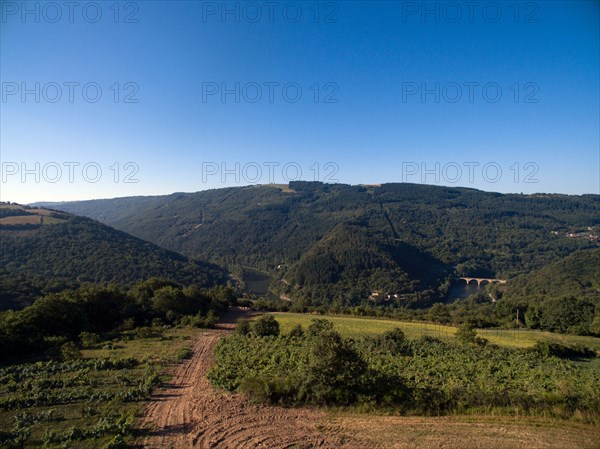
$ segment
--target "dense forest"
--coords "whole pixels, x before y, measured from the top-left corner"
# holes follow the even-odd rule
[[[211,264],[198,262],[92,220],[63,214],[58,218],[50,211],[12,207],[0,207],[4,216],[11,219],[10,223],[0,221],[0,309],[18,308],[28,304],[41,295],[85,284],[114,284],[127,287],[142,279],[146,279],[154,276],[167,277],[183,284],[195,284],[205,287],[211,286],[216,282],[224,283],[225,277],[223,270]],[[18,223],[18,218],[31,216],[44,217],[46,224]]]
[[[342,307],[351,306],[361,298],[367,298],[371,293],[374,286],[381,292],[394,292],[393,300],[397,303],[407,304],[416,292],[434,291],[450,273],[449,267],[433,257],[413,246],[398,240],[382,236],[378,238],[371,236],[363,226],[339,225],[295,263],[285,277],[287,281],[273,287],[277,291],[284,295],[307,298],[313,304],[333,303]],[[294,292],[294,286],[303,286],[299,293]],[[428,305],[423,300],[418,305]]]
[[[408,184],[384,184],[380,186],[354,186],[313,182],[292,182],[287,186],[257,186],[230,188],[152,197],[137,197],[51,204],[55,208],[93,218],[169,249],[219,264],[239,273],[247,266],[268,272],[273,278],[272,291],[294,299],[315,299],[326,302],[338,301],[343,305],[364,303],[372,291],[405,296],[410,301],[410,293],[431,297],[431,287],[441,287],[453,276],[475,276],[507,279],[539,269],[578,250],[596,248],[600,231],[600,195],[573,196],[553,194],[524,195],[491,193],[472,189]]]

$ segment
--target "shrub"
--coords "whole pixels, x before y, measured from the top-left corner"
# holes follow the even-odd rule
[[[242,318],[237,320],[237,323],[235,331],[237,334],[245,336],[251,333],[251,327],[250,323],[248,319],[247,319]]]
[[[152,328],[143,326],[136,329],[136,337],[141,339],[153,337],[154,333]]]
[[[263,337],[264,336],[278,336],[280,333],[280,329],[279,322],[271,315],[266,315],[256,320],[252,325],[252,332],[257,336]]]
[[[318,334],[305,338],[274,337],[262,338],[247,338],[235,335],[220,340],[215,349],[215,363],[207,376],[214,385],[232,391],[238,389],[256,400],[291,405],[307,403],[339,405],[362,404],[367,406],[382,405],[404,413],[432,414],[463,413],[467,411],[503,409],[547,416],[571,416],[575,413],[581,413],[596,421],[600,407],[600,377],[595,370],[581,369],[571,362],[549,357],[552,353],[587,354],[586,348],[539,345],[537,350],[510,349],[476,344],[479,339],[468,339],[469,346],[454,340],[444,341],[429,337],[406,341],[403,334],[395,330],[377,337],[355,340],[342,338],[336,331],[327,330],[328,324],[320,322]]]
[[[484,346],[488,343],[488,340],[478,336],[474,327],[471,323],[464,323],[459,326],[455,336],[460,342],[467,344],[476,344]]]
[[[68,342],[68,338],[61,336],[49,336],[44,338],[43,343],[47,350],[49,356],[54,359],[61,359],[61,350],[62,346]]]
[[[245,307],[249,308],[253,306],[253,302],[252,301],[248,299],[238,298],[236,301],[237,306],[241,307]]]
[[[177,352],[176,357],[176,361],[181,361],[186,359],[190,359],[193,354],[192,350],[188,348],[182,348]]]
[[[305,334],[303,327],[299,324],[297,324],[291,329],[289,335],[290,337],[299,338],[303,338]]]
[[[119,327],[123,330],[133,330],[135,327],[135,319],[133,318],[126,318],[125,320],[124,318],[122,325]]]
[[[81,358],[81,352],[76,344],[72,342],[68,342],[63,345],[62,346],[60,351],[61,359],[65,361],[74,360]]]
[[[567,346],[556,342],[546,341],[538,341],[532,349],[534,351],[546,357],[550,356],[554,356],[562,358],[591,357],[596,356],[595,351],[587,347],[580,345]]]
[[[101,340],[99,335],[95,333],[87,332],[81,332],[79,336],[79,337],[82,347],[87,348],[92,348],[96,346]]]
[[[205,318],[204,319],[203,326],[199,326],[201,327],[208,328],[214,328],[217,323],[219,319],[218,315],[212,310],[209,310],[209,311]]]
[[[459,326],[455,336],[458,340],[464,343],[474,343],[477,337],[477,334],[475,329],[470,323],[466,323]]]
[[[325,333],[334,330],[334,327],[332,322],[328,320],[324,319],[313,319],[308,326],[307,331],[307,336],[317,336]]]
[[[376,337],[374,343],[376,349],[381,352],[385,352],[397,355],[405,353],[408,349],[406,337],[403,331],[399,328],[396,328]]]
[[[349,341],[345,340],[336,331],[328,331],[317,336],[312,340],[309,351],[309,364],[307,368],[307,384],[313,392],[315,401],[319,402],[348,404],[353,403],[360,388],[361,377],[366,373],[367,365],[360,355],[352,346]]]

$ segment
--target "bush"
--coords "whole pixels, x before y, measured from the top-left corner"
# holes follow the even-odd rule
[[[459,341],[465,344],[472,344],[485,345],[489,342],[487,339],[477,336],[477,333],[474,327],[471,323],[464,323],[459,326],[455,336]]]
[[[130,447],[130,445],[125,441],[124,437],[120,435],[117,435],[105,445],[105,449],[126,449]]]
[[[534,351],[546,357],[553,356],[561,358],[591,357],[595,357],[595,351],[587,347],[580,345],[567,346],[556,342],[546,341],[538,341],[532,349]]]
[[[61,347],[69,341],[66,337],[58,336],[50,336],[44,338],[43,343],[46,349],[49,356],[54,359],[61,359]]]
[[[374,346],[378,351],[390,353],[396,355],[402,354],[406,352],[408,348],[406,337],[403,331],[399,327],[387,332],[375,338]]]
[[[72,342],[68,342],[63,345],[62,346],[60,351],[62,360],[67,361],[79,359],[81,358],[81,352],[76,344]]]
[[[123,330],[132,330],[134,329],[136,324],[134,318],[127,318],[123,320],[123,322],[120,327]]]
[[[148,338],[149,338],[155,335],[153,329],[150,327],[142,326],[144,327],[138,327],[136,331],[136,337],[141,339]]]
[[[302,338],[306,335],[303,328],[300,324],[296,324],[290,331],[289,336],[295,338]]]
[[[273,402],[273,388],[268,379],[261,377],[249,377],[242,379],[238,389],[241,393],[250,397],[253,401],[258,403],[269,402]]]
[[[251,333],[252,329],[250,323],[248,319],[247,319],[242,318],[237,320],[237,323],[235,331],[237,334],[245,336]]]
[[[252,331],[255,335],[260,337],[269,336],[278,336],[280,333],[280,326],[278,321],[271,315],[267,315],[260,318],[253,322],[252,327]]]
[[[180,361],[192,358],[193,352],[188,348],[182,348],[177,352],[176,357],[176,361]]]
[[[335,330],[332,322],[328,320],[324,319],[312,319],[307,329],[307,336],[317,336]]]
[[[81,332],[79,336],[79,337],[82,347],[87,348],[92,348],[96,346],[101,340],[100,336],[98,334],[89,332]]]
[[[464,343],[473,343],[476,341],[477,335],[475,328],[469,323],[466,323],[459,326],[455,336],[458,340]]]
[[[240,307],[245,307],[249,308],[253,306],[253,302],[252,301],[248,299],[238,298],[236,301],[236,305]]]
[[[232,391],[238,389],[256,400],[291,405],[310,403],[315,404],[347,405],[351,404],[382,405],[403,413],[440,414],[503,409],[547,416],[572,416],[578,413],[597,419],[600,408],[600,378],[596,370],[582,369],[570,362],[551,357],[552,354],[589,354],[588,348],[574,347],[567,348],[547,343],[534,350],[512,349],[476,344],[479,339],[468,339],[468,346],[454,340],[446,341],[428,337],[407,341],[402,333],[395,330],[377,337],[355,340],[342,338],[337,332],[325,329],[330,326],[320,321],[318,334],[305,338],[274,337],[264,338],[250,338],[234,335],[220,340],[215,349],[215,363],[208,375],[213,385]]]
[[[206,328],[214,328],[217,323],[218,323],[219,319],[218,315],[213,311],[211,309],[206,316],[204,318],[201,323],[201,325],[197,325],[197,327]]]

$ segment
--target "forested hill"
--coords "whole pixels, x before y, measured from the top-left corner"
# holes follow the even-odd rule
[[[452,274],[502,278],[509,278],[540,268],[577,250],[597,247],[600,222],[600,195],[573,196],[550,194],[524,195],[491,193],[472,189],[408,184],[384,184],[380,186],[355,186],[309,182],[293,182],[286,186],[274,185],[227,188],[154,197],[137,197],[50,204],[54,208],[93,218],[169,249],[230,267],[247,266],[264,270],[294,287],[307,288],[316,266],[312,261],[347,261],[345,265],[338,263],[334,279],[343,281],[352,270],[364,275],[360,281],[366,289],[377,290],[398,278],[388,270],[388,277],[364,272],[374,251],[381,259],[393,260],[390,270],[400,269],[407,284],[425,288],[432,274],[424,275],[422,267],[412,267],[408,257],[398,257],[398,249],[392,250],[394,257],[383,254],[393,246],[401,245],[402,251],[419,252],[418,260],[432,259],[435,266]],[[353,257],[349,251],[354,242],[335,237],[341,226],[366,236]],[[326,244],[332,236],[337,243],[333,245]],[[327,250],[337,253],[324,256],[322,252]]]
[[[600,333],[600,248],[576,252],[529,274],[517,277],[509,285],[502,298],[506,309],[525,311],[525,323],[528,327],[560,332],[565,332],[581,334]]]
[[[518,277],[511,283],[504,296],[505,298],[516,299],[543,300],[568,296],[574,296],[579,298],[592,297],[600,300],[600,248],[579,251],[526,275]]]
[[[0,204],[0,308],[19,307],[30,302],[41,294],[85,283],[115,283],[122,286],[129,286],[140,280],[155,277],[169,278],[186,285],[194,283],[205,288],[225,279],[222,270],[210,264],[191,261],[186,257],[137,238],[90,219],[38,208],[28,208],[12,204]]]

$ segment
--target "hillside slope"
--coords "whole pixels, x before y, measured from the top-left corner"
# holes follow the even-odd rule
[[[524,313],[524,321],[528,327],[560,332],[600,335],[600,248],[576,252],[531,273],[517,277],[510,284],[502,297],[502,307],[514,311],[518,309]]]
[[[529,274],[518,277],[510,285],[505,294],[506,298],[530,297],[537,297],[545,299],[570,295],[582,298],[589,297],[600,299],[600,248],[579,251],[563,258]]]
[[[409,299],[417,299],[411,293],[435,288],[442,283],[449,272],[449,267],[418,249],[396,239],[373,235],[364,227],[341,224],[304,254],[300,258],[287,272],[282,283],[288,288],[281,289],[286,295],[293,296],[294,286],[302,286],[303,297],[310,298],[313,303],[322,303],[324,298],[343,306],[352,305],[355,298],[365,298],[377,289],[376,300],[382,303],[390,301],[407,305]]]
[[[1,204],[0,209],[0,277],[0,308],[18,307],[29,302],[41,293],[83,283],[114,283],[124,286],[129,286],[142,279],[153,277],[163,277],[187,284],[195,283],[202,286],[209,286],[223,278],[223,271],[210,264],[195,262],[181,255],[117,230],[88,218],[78,217],[45,209],[33,209],[15,205]]]

